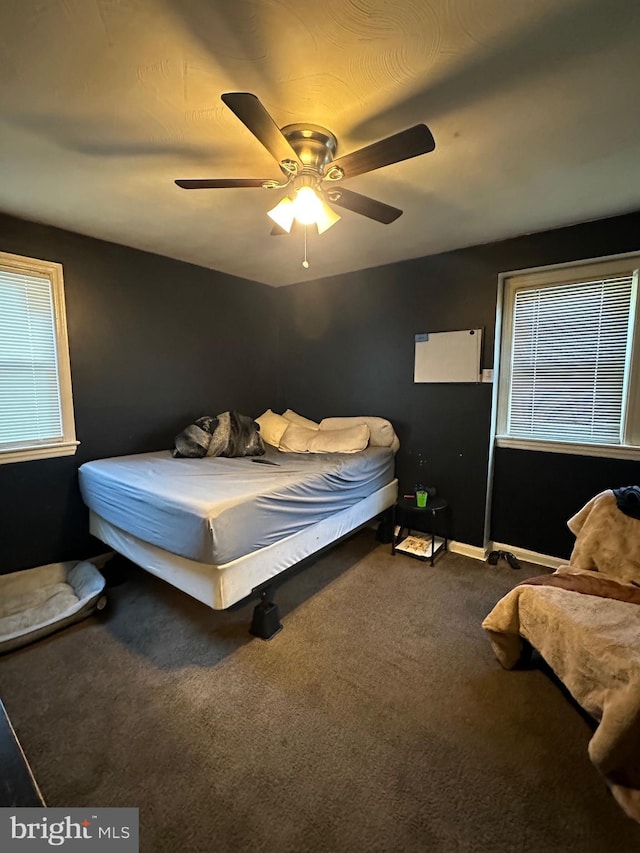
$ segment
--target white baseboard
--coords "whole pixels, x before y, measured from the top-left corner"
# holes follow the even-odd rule
[[[452,540],[448,540],[448,551],[482,561],[486,561],[490,551],[495,550],[507,551],[512,553],[520,560],[533,563],[555,569],[562,565],[567,565],[569,560],[543,554],[519,547],[497,542],[489,542],[486,548]]]
[[[514,554],[520,560],[537,564],[550,568],[556,569],[562,565],[568,565],[570,560],[543,554],[503,543],[493,542],[490,550],[495,550],[508,551]]]
[[[485,548],[478,546],[474,546],[453,540],[448,540],[448,550],[455,553],[482,561],[486,560],[487,552]]]
[[[471,545],[453,540],[448,541],[448,549],[452,552],[473,558],[482,561],[486,560],[490,551],[495,550],[507,551],[512,553],[520,560],[533,563],[555,569],[562,565],[567,565],[569,560],[543,554],[519,547],[497,542],[489,543],[486,548]]]

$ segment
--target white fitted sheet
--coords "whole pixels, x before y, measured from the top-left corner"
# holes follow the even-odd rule
[[[113,525],[93,512],[89,512],[91,533],[120,554],[160,578],[214,609],[225,609],[251,594],[252,590],[287,569],[335,542],[373,519],[397,501],[398,482],[394,478],[390,483],[353,505],[259,551],[249,554],[224,565],[207,564],[181,557],[143,541]]]
[[[95,514],[113,526],[143,541],[184,558],[208,564],[223,565],[269,546],[356,504],[394,480],[394,457],[390,448],[370,447],[359,453],[302,454],[284,453],[269,447],[265,457],[278,465],[258,464],[248,457],[188,459],[175,458],[167,451],[112,458],[86,463],[79,469],[80,487],[84,501]]]

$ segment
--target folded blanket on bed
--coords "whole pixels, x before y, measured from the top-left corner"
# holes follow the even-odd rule
[[[536,576],[523,581],[517,586],[549,586],[594,596],[632,603],[640,605],[640,586],[631,581],[631,584],[623,583],[595,572],[575,572],[568,568],[560,568],[554,574]]]
[[[228,411],[215,416],[203,416],[187,427],[175,439],[174,457],[236,457],[264,455],[265,451],[258,424],[250,417],[234,411]]]

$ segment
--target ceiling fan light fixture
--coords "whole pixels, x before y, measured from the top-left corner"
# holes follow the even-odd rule
[[[322,214],[322,202],[312,187],[308,186],[301,186],[297,191],[293,202],[295,219],[302,225],[311,225],[316,223],[318,216]]]
[[[290,233],[295,216],[295,212],[294,203],[289,196],[284,196],[274,208],[269,211],[267,215],[281,228],[288,233]]]
[[[319,234],[322,234],[340,220],[340,215],[335,212],[324,200],[320,199],[320,209],[319,214],[316,218],[316,226]]]
[[[286,196],[281,199],[275,207],[268,212],[268,216],[281,228],[286,232],[290,234],[294,219],[306,226],[315,224],[320,235],[339,221],[341,217],[320,197],[311,186],[302,186],[296,192],[294,197]]]
[[[427,125],[419,124],[384,138],[336,159],[338,142],[331,130],[315,124],[299,123],[279,127],[255,94],[244,92],[228,92],[221,95],[222,101],[274,158],[283,174],[278,180],[270,178],[223,178],[176,180],[175,184],[184,189],[262,188],[269,190],[283,190],[288,194],[267,214],[278,225],[270,231],[272,235],[291,232],[295,220],[305,227],[305,242],[307,237],[307,226],[315,224],[320,235],[341,219],[326,202],[386,225],[392,223],[402,214],[402,210],[351,190],[344,190],[338,182],[431,152],[437,146]],[[305,248],[304,267],[308,267]]]

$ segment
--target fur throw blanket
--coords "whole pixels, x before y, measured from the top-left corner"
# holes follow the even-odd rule
[[[611,589],[625,585],[616,579],[588,570],[564,566],[538,584],[519,584],[499,601],[482,623],[490,638],[496,656],[505,669],[517,665],[521,650],[521,638],[525,638],[541,655],[576,700],[599,724],[589,744],[588,751],[591,760],[604,776],[615,798],[629,816],[640,823],[640,609],[637,604],[592,594],[584,594],[561,587],[557,580],[570,581],[573,588],[587,584],[593,593],[599,577]],[[638,589],[628,584],[624,598],[632,599]],[[627,519],[614,505],[615,512]]]
[[[585,570],[599,571],[625,582],[633,581],[640,582],[640,520],[623,513],[619,508],[612,490],[605,490],[594,497],[575,515],[567,523],[569,528],[576,538],[570,561],[572,567]]]
[[[265,453],[264,444],[259,432],[260,427],[252,418],[234,411],[228,411],[215,416],[204,416],[199,418],[180,433],[175,439],[174,457],[230,457],[259,456]]]

